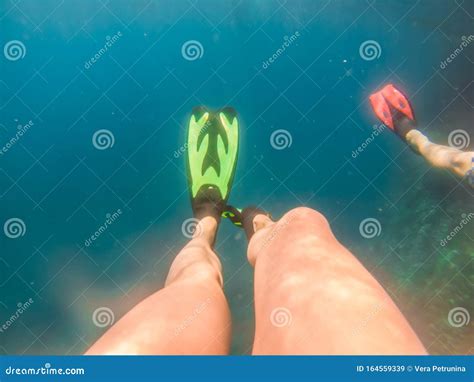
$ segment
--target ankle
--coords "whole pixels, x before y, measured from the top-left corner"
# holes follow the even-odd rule
[[[254,231],[255,233],[261,230],[262,229],[269,227],[275,224],[276,223],[272,220],[266,215],[262,214],[257,214],[253,219],[253,225]]]
[[[244,208],[241,212],[241,220],[242,226],[246,234],[248,240],[250,241],[253,235],[259,230],[265,227],[269,224],[273,222],[271,219],[271,215],[259,208],[254,206]]]
[[[418,130],[414,129],[410,131],[409,131],[406,136],[406,142],[415,150],[420,153],[421,153],[430,142],[428,138],[422,133]]]
[[[247,258],[251,266],[255,267],[258,255],[262,252],[271,240],[272,235],[271,233],[277,223],[273,221],[266,215],[262,214],[257,214],[253,219],[254,234],[249,241],[248,249],[247,254]]]
[[[192,239],[199,239],[197,238],[203,239],[212,247],[213,243],[214,243],[219,223],[214,216],[205,216],[197,222],[195,231],[194,231]]]

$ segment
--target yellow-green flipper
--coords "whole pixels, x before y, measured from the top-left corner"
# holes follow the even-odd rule
[[[236,168],[239,144],[239,124],[235,110],[229,107],[213,112],[203,107],[195,107],[193,111],[188,125],[187,146],[187,157],[188,179],[193,209],[196,210],[197,205],[203,201],[211,201],[224,207],[229,197]]]

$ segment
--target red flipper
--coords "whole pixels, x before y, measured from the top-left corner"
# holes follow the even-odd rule
[[[394,127],[390,109],[382,93],[384,90],[372,94],[369,98],[370,102],[374,111],[377,116],[382,122],[384,124],[390,128],[390,129],[394,130]]]
[[[392,84],[388,84],[381,91],[382,95],[390,105],[402,113],[410,119],[414,121],[414,115],[410,104],[406,96],[405,96],[396,88]]]

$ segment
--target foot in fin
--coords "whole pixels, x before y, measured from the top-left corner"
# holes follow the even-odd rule
[[[213,112],[204,107],[194,107],[188,126],[187,143],[187,166],[188,180],[194,217],[200,219],[206,216],[214,216],[218,222],[228,200],[236,168],[239,144],[239,127],[236,111],[229,107]]]
[[[369,98],[370,102],[375,113],[381,122],[399,135],[405,141],[407,133],[416,128],[417,124],[414,115],[413,110],[407,97],[391,84],[388,84],[381,90],[373,94]]]

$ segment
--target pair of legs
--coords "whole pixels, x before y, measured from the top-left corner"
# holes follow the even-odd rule
[[[263,214],[253,217],[254,233],[248,245],[248,260],[255,270],[255,303],[256,325],[253,354],[426,354],[425,349],[403,315],[380,285],[355,257],[336,240],[325,217],[316,211],[302,207],[290,211],[275,223]],[[195,236],[176,257],[169,272],[165,287],[139,303],[99,339],[85,354],[228,354],[231,340],[231,321],[229,309],[222,289],[223,283],[220,260],[212,248],[218,223],[213,217],[205,217],[200,220]]]
[[[415,151],[420,153],[433,167],[447,169],[459,177],[465,177],[472,170],[473,164],[474,152],[464,152],[458,149],[433,143],[423,134],[419,130],[413,129],[406,136],[406,141]]]

